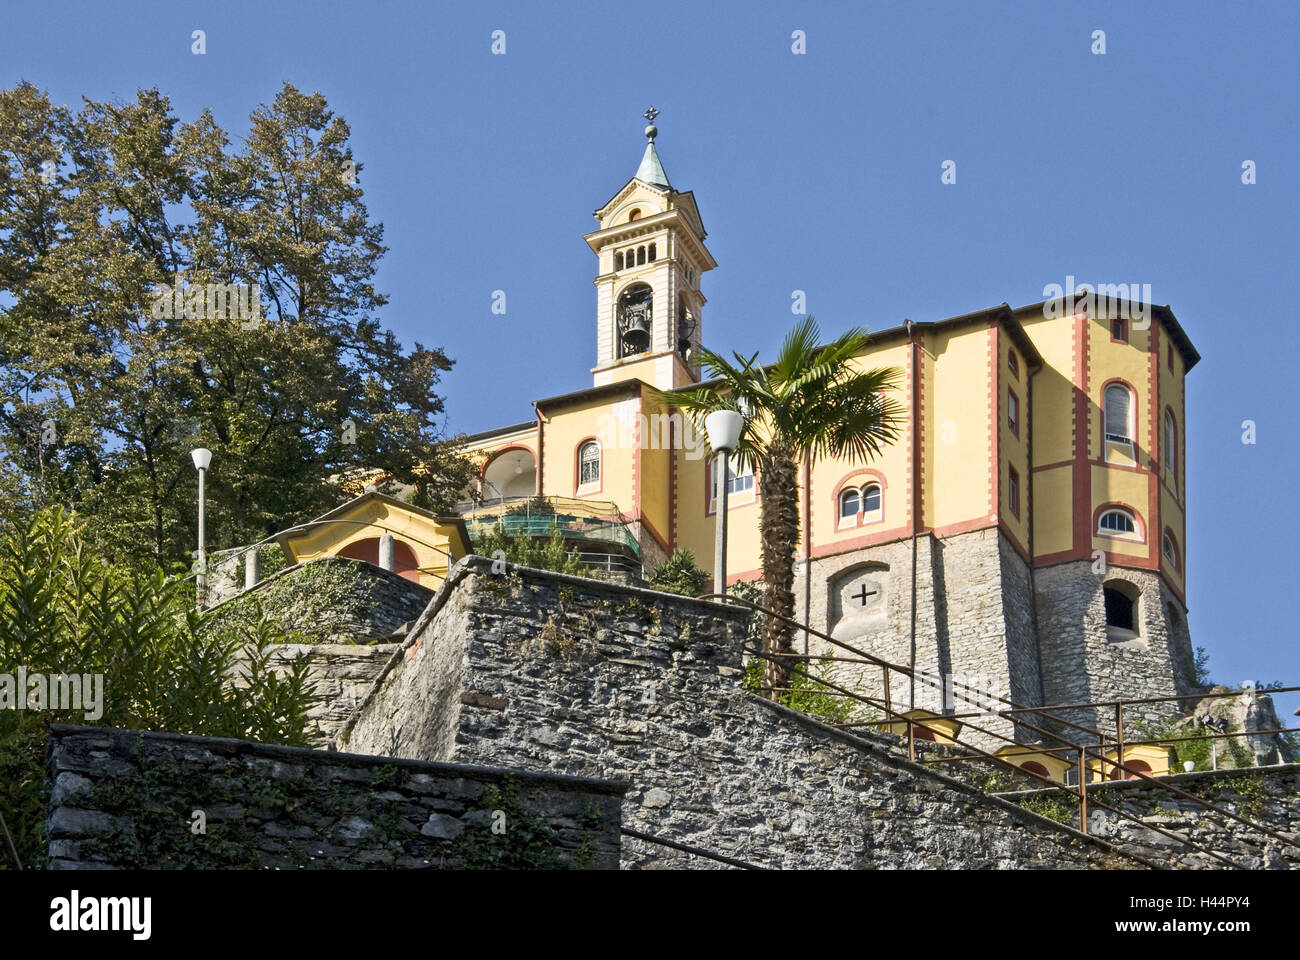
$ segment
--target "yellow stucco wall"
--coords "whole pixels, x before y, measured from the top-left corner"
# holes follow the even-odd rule
[[[1034,551],[1041,556],[1073,550],[1074,467],[1070,462],[1073,456],[1073,427],[1075,388],[1073,382],[1075,359],[1074,318],[1045,319],[1041,310],[1019,314],[1018,318],[1044,361],[1044,365],[1032,378],[1033,477]]]
[[[451,563],[467,554],[470,550],[455,524],[447,524],[378,499],[357,503],[355,508],[341,512],[303,534],[283,538],[282,542],[291,562],[303,563],[325,556],[336,556],[352,543],[382,536],[386,531],[413,550],[420,570],[419,583],[433,589],[441,584]]]
[[[818,548],[829,549],[868,537],[875,537],[911,525],[908,497],[908,478],[911,453],[911,440],[905,423],[897,441],[868,461],[844,458],[820,460],[813,464],[811,472],[812,509],[812,541]],[[894,399],[906,408],[910,403],[906,379],[910,348],[906,342],[894,340],[882,344],[869,346],[868,351],[853,360],[856,369],[894,368],[899,374]],[[882,486],[881,508],[878,516],[862,514],[860,522],[840,522],[837,490],[847,486],[861,488],[871,482]]]
[[[929,331],[926,338],[927,354],[933,358],[924,391],[927,438],[924,455],[925,499],[925,523],[936,528],[982,519],[990,522],[993,511],[990,462],[995,444],[990,425],[990,340],[994,333],[984,325],[964,325],[953,329]]]
[[[542,491],[544,495],[579,498],[614,502],[621,511],[631,514],[635,502],[634,483],[636,419],[640,411],[640,399],[634,386],[626,397],[600,398],[567,404],[559,409],[543,412],[545,420],[542,429]],[[600,484],[578,487],[577,454],[580,444],[593,437],[601,442]]]

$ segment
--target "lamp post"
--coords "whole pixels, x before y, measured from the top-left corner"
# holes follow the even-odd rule
[[[196,609],[201,609],[206,585],[205,526],[205,477],[212,458],[212,452],[205,448],[198,448],[191,451],[192,460],[198,471],[198,571],[196,587]]]
[[[717,476],[717,489],[715,497],[715,542],[714,593],[724,594],[726,590],[726,546],[729,474],[729,456],[737,449],[744,424],[744,417],[739,411],[719,410],[708,414],[705,419],[705,427],[711,447],[715,454],[715,468]]]

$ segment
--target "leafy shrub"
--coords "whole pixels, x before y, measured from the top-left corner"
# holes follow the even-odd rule
[[[582,575],[585,570],[576,550],[569,549],[563,536],[557,526],[552,526],[549,537],[543,538],[521,532],[508,532],[500,519],[474,546],[475,553],[489,558],[502,553],[506,562],[522,566],[568,574]]]
[[[677,549],[668,560],[656,567],[649,579],[649,585],[664,591],[694,597],[702,593],[710,575],[697,567],[693,553],[684,549]]]
[[[25,864],[42,860],[42,840],[45,727],[51,722],[96,723],[118,727],[306,745],[308,733],[307,712],[313,700],[304,657],[273,668],[270,647],[296,640],[263,616],[230,629],[206,630],[206,618],[193,610],[193,590],[188,580],[124,569],[95,554],[82,540],[71,516],[60,507],[4,519],[0,527],[0,673],[87,674],[103,676],[101,717],[30,710],[0,710],[0,767],[4,768],[0,805]],[[0,862],[12,867],[6,852]]]

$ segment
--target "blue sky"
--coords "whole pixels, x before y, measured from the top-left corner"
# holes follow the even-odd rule
[[[771,355],[790,323],[790,291],[803,290],[824,331],[942,318],[1001,302],[1027,304],[1070,274],[1082,281],[1151,283],[1153,300],[1171,305],[1204,358],[1188,379],[1190,625],[1220,681],[1300,680],[1296,619],[1296,348],[1297,176],[1300,7],[1292,3],[984,3],[604,3],[263,3],[7,4],[0,41],[0,84],[28,80],[75,107],[81,96],[130,99],[138,87],[159,86],[186,121],[206,106],[235,138],[246,134],[249,110],[272,99],[283,81],[321,92],[349,123],[371,216],[385,224],[388,252],[377,283],[392,299],[380,318],[406,341],[443,346],[458,364],[445,383],[451,430],[471,432],[531,418],[531,400],[589,386],[594,354],[594,258],[580,237],[595,227],[591,214],[634,173],[643,145],[641,111],[659,107],[659,151],[674,186],[695,191],[719,268],[704,276],[706,343]],[[492,291],[507,292],[507,316],[490,313]],[[940,184],[942,161],[956,161],[957,184]],[[1242,420],[1257,422],[1258,443],[1242,445]],[[491,32],[505,30],[506,55],[491,55]],[[1256,162],[1258,183],[1241,184],[1242,161]],[[206,31],[206,54],[190,53],[194,29]],[[805,30],[807,54],[792,54],[792,31]],[[1105,30],[1106,54],[1092,54],[1092,32]],[[1300,698],[1285,697],[1287,720]]]

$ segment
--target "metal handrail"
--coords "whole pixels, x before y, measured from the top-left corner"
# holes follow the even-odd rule
[[[888,670],[893,669],[915,679],[917,674],[912,668],[889,663],[789,617],[768,610],[757,603],[726,594],[712,593],[701,595],[700,599],[715,599],[742,605],[794,627],[804,630],[836,646],[857,654],[863,662],[881,666],[884,671],[885,702],[867,697],[811,674],[805,676],[855,699],[884,709],[888,719],[896,718],[907,723],[908,759],[915,762],[914,727],[943,736],[978,755],[970,759],[988,759],[1018,773],[1047,783],[1052,788],[1080,798],[1080,833],[1087,834],[1087,794],[1086,761],[1091,750],[1102,771],[1109,764],[1172,794],[1243,823],[1289,846],[1300,849],[1300,842],[1289,839],[1266,827],[1104,756],[1105,737],[1097,731],[1091,731],[1100,738],[1098,744],[1078,744],[1078,789],[1074,790],[974,746],[947,732],[930,726],[920,719],[907,717],[894,710],[889,702]],[[1094,798],[1094,805],[1182,843],[1234,868],[1239,865],[1185,837],[1181,837],[1150,824]],[[1059,707],[1041,708],[1025,707],[993,694],[988,698],[1012,705],[1012,709],[993,714],[1008,720],[1007,713],[1037,713],[1077,729],[1088,729],[1054,716],[1050,711]],[[805,659],[796,655],[771,655],[763,651],[749,650],[753,654],[771,662],[781,663],[776,657]],[[1056,734],[1020,720],[1020,725],[1036,730],[1064,743],[1070,743]],[[993,737],[1016,743],[1004,734],[975,728]],[[971,703],[971,697],[954,694]],[[1122,752],[1123,742],[1120,738],[1118,746]],[[1190,698],[1152,698],[1161,700]]]

